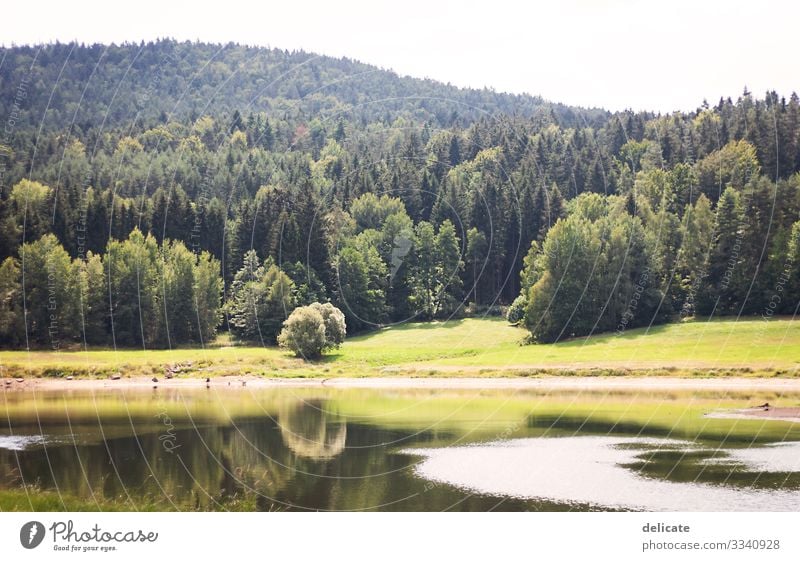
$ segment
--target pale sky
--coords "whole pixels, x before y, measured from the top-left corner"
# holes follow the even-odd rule
[[[760,97],[768,88],[788,97],[792,91],[800,91],[797,32],[800,19],[800,2],[771,0],[708,2],[700,0],[640,0],[466,1],[408,0],[389,2],[345,0],[282,0],[278,2],[142,0],[125,3],[95,0],[49,1],[11,1],[1,8],[2,24],[0,39],[3,45],[54,41],[109,42],[138,41],[166,37],[300,49],[335,56],[346,56],[412,76],[431,78],[461,86],[491,87],[498,91],[536,94],[553,101],[618,110],[627,108],[666,111],[695,109],[705,97],[713,104],[722,96],[736,98],[746,86]]]

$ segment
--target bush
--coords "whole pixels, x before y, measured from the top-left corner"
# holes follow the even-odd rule
[[[295,309],[284,323],[284,327],[278,337],[279,346],[292,350],[296,356],[307,358],[319,357],[326,345],[325,324],[320,312],[310,307],[300,307]]]
[[[322,304],[318,303],[312,303],[309,307],[318,311],[321,315],[323,319],[325,327],[326,348],[338,348],[340,344],[344,342],[346,331],[346,323],[344,314],[340,309],[329,303]]]
[[[344,315],[340,310],[331,304],[314,303],[310,305],[296,308],[285,322],[283,329],[278,337],[278,342],[281,347],[292,350],[296,356],[308,359],[318,358],[324,349],[337,348],[344,340],[346,332],[346,327]]]
[[[523,295],[519,295],[512,303],[507,310],[506,318],[510,323],[515,325],[520,323],[524,319],[525,313],[525,309],[527,305],[526,299]]]

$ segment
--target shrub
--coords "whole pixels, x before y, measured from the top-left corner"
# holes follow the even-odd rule
[[[519,295],[512,303],[509,307],[506,316],[507,319],[510,323],[515,325],[520,323],[524,318],[526,305],[527,305],[526,299],[523,295]]]
[[[344,340],[346,332],[346,327],[344,315],[339,309],[329,303],[324,304],[314,303],[310,305],[296,308],[285,322],[283,329],[278,337],[278,342],[281,347],[292,350],[296,356],[310,359],[319,357],[324,349],[337,348]]]
[[[325,326],[326,348],[338,348],[340,344],[344,342],[346,331],[346,323],[344,314],[340,309],[329,303],[322,304],[314,302],[309,307],[316,310],[321,314]]]
[[[292,350],[296,356],[307,358],[319,357],[326,344],[325,323],[320,312],[310,307],[298,307],[291,313],[288,319],[284,322],[284,326],[278,338],[279,346]]]

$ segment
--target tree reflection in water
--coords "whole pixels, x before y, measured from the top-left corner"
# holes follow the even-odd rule
[[[318,460],[330,460],[344,451],[347,433],[347,425],[345,419],[326,410],[324,402],[320,400],[298,400],[292,403],[284,401],[279,408],[278,419],[281,436],[285,445],[298,456]]]

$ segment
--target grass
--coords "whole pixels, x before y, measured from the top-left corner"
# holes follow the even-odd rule
[[[119,349],[101,349],[52,352],[44,350],[22,351],[0,351],[0,367],[10,375],[30,373],[41,376],[61,377],[66,375],[85,376],[106,376],[117,373],[125,375],[163,375],[167,366],[176,367],[187,373],[206,372],[210,375],[261,373],[276,370],[285,371],[302,367],[302,362],[294,360],[276,347],[216,346],[205,348],[185,348],[165,350]]]
[[[773,368],[796,369],[800,362],[797,351],[800,347],[800,321],[783,319],[766,322],[760,319],[693,321],[663,325],[648,329],[636,329],[619,335],[612,333],[576,339],[552,345],[528,345],[522,346],[511,344],[496,322],[486,323],[474,333],[485,342],[482,351],[456,361],[445,358],[437,360],[436,364],[536,366],[650,368]],[[492,325],[494,332],[487,328]]]
[[[767,322],[760,319],[696,320],[628,331],[622,334],[610,333],[575,339],[555,344],[521,344],[528,333],[498,318],[466,319],[444,323],[410,324],[385,329],[350,339],[339,351],[328,357],[327,362],[333,366],[346,365],[356,371],[378,371],[384,375],[396,373],[468,375],[495,375],[512,373],[517,375],[590,373],[615,375],[631,373],[686,375],[702,374],[796,376],[800,365],[800,321],[777,319]]]
[[[680,376],[717,375],[797,377],[800,360],[800,321],[778,318],[768,321],[757,319],[698,320],[575,339],[551,345],[521,345],[527,333],[498,318],[472,319],[446,322],[404,324],[349,338],[343,346],[316,363],[304,362],[275,347],[233,346],[225,338],[206,348],[187,348],[168,350],[122,350],[102,349],[86,351],[0,351],[0,375],[104,377],[118,372],[125,376],[162,375],[166,366],[182,365],[180,376],[219,376],[248,374],[275,377],[387,376],[392,375],[433,376],[477,376],[558,374],[563,375],[590,375],[663,374]]]

